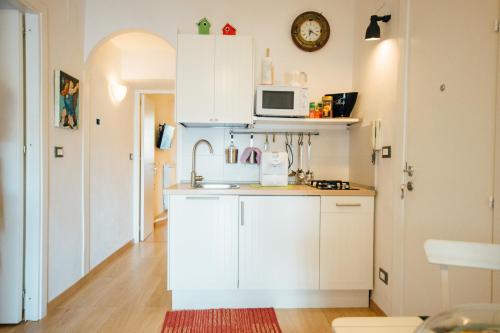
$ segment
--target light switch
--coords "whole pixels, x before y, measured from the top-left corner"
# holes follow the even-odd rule
[[[385,146],[383,147],[382,148],[382,158],[391,158],[391,146]]]
[[[54,154],[56,158],[60,158],[64,157],[64,151],[63,147],[57,146],[55,146],[54,149]]]

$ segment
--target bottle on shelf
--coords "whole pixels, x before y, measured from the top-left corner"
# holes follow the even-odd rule
[[[315,118],[316,107],[315,102],[310,102],[309,107],[309,118]]]

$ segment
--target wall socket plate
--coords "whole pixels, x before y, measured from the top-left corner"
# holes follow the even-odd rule
[[[388,285],[388,274],[384,269],[380,268],[379,269],[379,280],[381,280],[384,284]]]

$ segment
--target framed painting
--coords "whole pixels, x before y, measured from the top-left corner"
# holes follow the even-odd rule
[[[55,70],[55,102],[54,106],[55,110],[54,122],[56,127],[71,129],[75,130],[78,129],[79,119],[79,80],[60,70]]]

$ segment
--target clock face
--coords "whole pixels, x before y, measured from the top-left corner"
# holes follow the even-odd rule
[[[328,22],[324,16],[316,12],[305,12],[297,17],[292,24],[291,35],[294,42],[301,50],[312,52],[321,49],[328,41],[330,33],[330,28]]]

